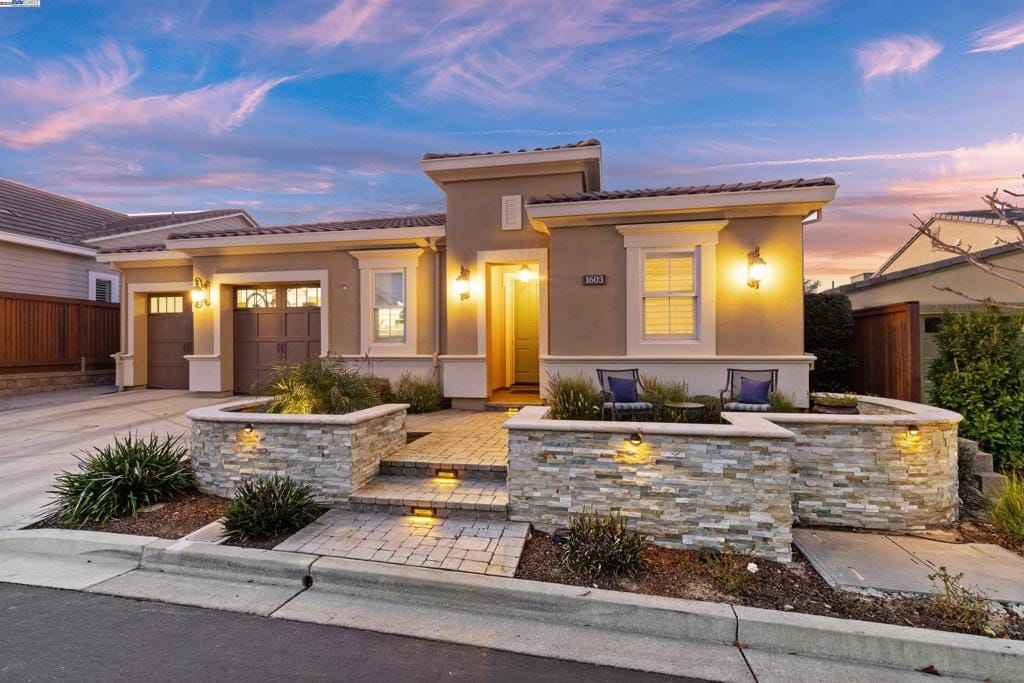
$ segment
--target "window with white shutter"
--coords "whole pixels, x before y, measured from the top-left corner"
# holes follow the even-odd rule
[[[502,230],[522,230],[522,195],[509,195],[502,197],[501,204],[501,224]]]

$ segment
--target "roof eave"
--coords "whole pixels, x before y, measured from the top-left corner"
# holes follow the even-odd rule
[[[30,247],[43,249],[81,256],[93,256],[97,254],[97,250],[92,248],[84,247],[48,239],[33,237],[16,233],[0,231],[0,241],[12,243]]]
[[[260,227],[245,211],[238,211],[238,212],[216,216],[212,216],[196,220],[162,225],[123,232],[117,232],[106,235],[89,238],[81,241],[84,243],[94,243],[162,230],[171,229],[177,229],[183,227],[200,224],[206,222],[237,217],[242,217],[252,227]]]
[[[537,168],[538,173],[544,172],[547,167],[570,163],[575,167],[583,167],[588,174],[588,187],[596,189],[600,187],[602,148],[600,144],[585,146],[546,150],[538,150],[424,159],[420,160],[421,170],[443,191],[446,183],[458,180],[471,179],[492,169],[510,169],[515,168],[522,171],[532,166]],[[505,177],[509,175],[506,171],[493,177]],[[591,170],[587,171],[588,161],[592,166]]]
[[[427,240],[445,237],[445,225],[398,228],[380,228],[309,232],[191,238],[185,237],[169,239],[165,243],[168,249],[191,250],[195,249],[314,244],[323,243],[335,244],[382,241],[393,242],[397,240]]]

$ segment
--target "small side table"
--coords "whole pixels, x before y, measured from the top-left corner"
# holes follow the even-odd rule
[[[704,404],[692,402],[666,402],[664,405],[665,408],[673,411],[683,417],[690,413],[695,413],[698,418],[703,418],[705,414],[706,408]]]

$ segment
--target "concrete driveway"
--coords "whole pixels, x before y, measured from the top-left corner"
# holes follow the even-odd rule
[[[13,398],[0,400],[0,529],[16,526],[18,520],[34,515],[48,502],[47,493],[57,472],[75,467],[74,453],[113,442],[114,436],[135,432],[141,435],[186,434],[191,427],[184,413],[193,408],[223,402],[223,398],[199,398],[185,391],[159,390],[143,390],[115,393],[110,388],[100,389],[95,388]]]

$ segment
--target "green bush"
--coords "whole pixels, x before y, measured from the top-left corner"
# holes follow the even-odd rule
[[[547,400],[551,408],[551,415],[554,419],[577,420],[595,420],[599,418],[602,395],[593,382],[581,374],[567,377],[556,374],[549,377],[548,396]]]
[[[771,411],[778,413],[788,413],[799,412],[790,394],[779,391],[775,391],[770,394],[769,398],[771,405]]]
[[[647,537],[628,528],[625,519],[619,516],[600,517],[594,514],[573,516],[564,544],[560,547],[562,564],[568,572],[578,579],[591,583],[599,578],[634,575],[642,566],[642,555],[648,543]]]
[[[367,382],[374,390],[377,394],[380,403],[393,403],[393,392],[391,384],[387,378],[369,375],[364,377]]]
[[[320,512],[320,506],[313,500],[311,485],[295,483],[291,478],[274,475],[247,481],[239,486],[224,515],[224,536],[232,540],[263,540],[296,531],[313,521]]]
[[[379,405],[381,401],[378,388],[364,376],[331,360],[318,358],[308,360],[299,365],[283,366],[276,369],[272,377],[255,389],[259,396],[271,396],[272,400],[266,407],[267,412],[293,414],[345,414]]]
[[[402,403],[409,403],[409,413],[427,413],[436,411],[441,409],[444,399],[442,388],[438,381],[432,378],[425,378],[405,372],[396,383],[393,394],[395,402]]]
[[[701,404],[705,406],[705,415],[708,423],[716,424],[721,423],[722,404],[719,397],[710,395],[696,395],[689,397],[689,401]]]
[[[857,364],[854,355],[845,348],[854,331],[854,321],[851,302],[845,294],[834,292],[819,292],[820,282],[805,282],[804,303],[804,349],[817,357],[814,367],[810,374],[810,386],[813,391],[845,391],[851,387],[852,376]]]
[[[965,487],[976,488],[975,476],[975,458],[979,450],[977,443],[961,437],[958,441],[958,480],[961,491]],[[961,498],[965,498],[962,493]]]
[[[1016,543],[1020,544],[1024,543],[1024,476],[1012,472],[1008,477],[1006,489],[991,503],[991,515],[993,523],[999,530]]]
[[[54,519],[68,525],[77,526],[88,523],[103,523],[112,518],[129,514],[135,515],[139,509],[173,495],[193,490],[195,486],[194,476],[187,462],[187,449],[180,444],[180,437],[150,435],[148,439],[130,434],[122,438],[117,436],[113,445],[95,448],[79,460],[78,471],[59,473],[51,493],[56,498],[51,504]]]
[[[689,398],[688,386],[684,381],[662,380],[653,376],[642,376],[642,382],[645,392],[645,398],[654,405],[654,418],[656,422],[680,422],[686,419],[685,411],[672,410],[665,407],[665,403],[676,402],[687,402]]]
[[[999,470],[1010,470],[1024,467],[1024,373],[1024,334],[1022,330],[1022,319],[1018,316],[1005,317],[993,306],[981,310],[957,313],[946,312],[936,336],[939,354],[926,371],[931,385],[931,400],[935,405],[961,413],[964,419],[959,426],[961,436],[977,441],[983,450],[992,454]]]

